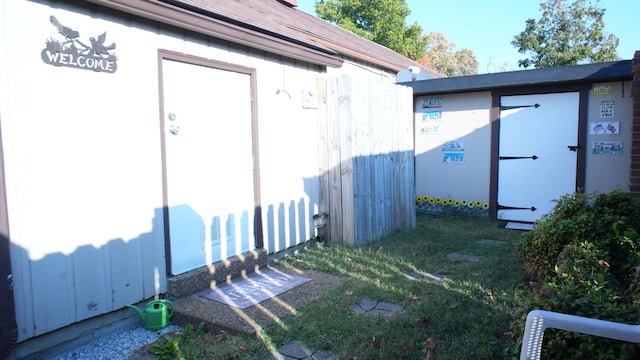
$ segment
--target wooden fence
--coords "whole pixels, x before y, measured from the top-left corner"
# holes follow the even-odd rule
[[[413,97],[411,88],[404,86],[364,79],[355,80],[346,76],[319,80],[317,84],[320,103],[319,119],[321,179],[321,209],[329,215],[329,222],[324,234],[329,242],[351,246],[360,246],[381,238],[399,229],[414,228],[416,223],[415,212],[413,113]]]

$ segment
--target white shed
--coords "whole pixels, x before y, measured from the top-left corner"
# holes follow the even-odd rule
[[[0,298],[3,322],[0,343],[21,342],[168,292],[172,278],[194,272],[219,279],[238,269],[228,265],[233,259],[250,272],[269,255],[301,244],[314,237],[313,214],[332,211],[322,198],[323,178],[330,182],[331,158],[322,152],[348,145],[327,138],[324,105],[338,100],[320,92],[319,82],[340,77],[368,84],[368,88],[399,91],[407,112],[392,106],[381,121],[393,125],[401,118],[411,123],[411,88],[394,85],[397,72],[419,64],[392,51],[296,9],[294,0],[156,1],[149,0],[35,1],[0,1],[0,119],[2,162],[0,181],[1,274],[10,282]],[[393,202],[385,202],[392,218],[401,213],[405,220],[374,225],[387,232],[399,223],[411,224],[412,211],[394,211]],[[371,155],[392,153],[378,136],[375,149],[359,143]],[[412,157],[412,135],[393,145]],[[411,177],[407,182],[413,195],[413,162],[403,161]],[[422,69],[428,76],[439,77],[437,73]],[[368,97],[351,100],[368,103]]]
[[[633,132],[634,128],[631,60],[612,62],[418,81],[407,83],[414,89],[415,105],[416,197],[418,210],[426,212],[489,216],[508,221],[531,223],[550,211],[560,196],[577,191],[608,192],[617,189],[629,192]]]

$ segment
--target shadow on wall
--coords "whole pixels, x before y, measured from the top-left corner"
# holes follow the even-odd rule
[[[171,268],[169,274],[179,274],[255,249],[254,239],[255,223],[254,216],[249,216],[249,211],[245,210],[238,213],[229,213],[223,216],[215,215],[210,217],[201,214],[185,203],[167,208],[165,216],[168,220],[165,230],[170,240],[169,249]],[[253,210],[252,214],[256,214],[258,210]]]
[[[321,231],[331,243],[348,246],[361,246],[382,238],[399,229],[409,229],[415,227],[414,150],[355,156],[348,156],[355,149],[343,150],[339,163],[320,176],[321,198],[319,211],[329,215],[327,227]],[[373,143],[367,151],[372,152],[381,145]],[[391,140],[378,139],[382,142]]]
[[[91,245],[80,246],[70,254],[57,253],[49,254],[38,260],[30,259],[28,250],[11,243],[11,257],[13,261],[13,286],[15,301],[15,309],[20,341],[52,331],[77,322],[123,308],[127,304],[135,303],[158,295],[166,291],[166,276],[164,250],[164,241],[161,209],[156,209],[151,232],[142,234],[131,240],[113,239],[98,248]],[[51,241],[64,242],[63,234],[57,238],[53,235]]]
[[[277,208],[273,205],[268,205],[266,213],[266,234],[265,249],[270,253],[276,253],[305,242],[314,236],[309,234],[310,224],[313,208],[311,204],[306,205],[304,199],[300,199],[297,203],[292,199],[286,207],[284,203],[278,204]]]
[[[3,243],[10,246],[13,263],[13,297],[3,293],[3,301],[15,299],[15,311],[19,342],[107,313],[167,292],[167,272],[165,255],[175,260],[175,254],[166,251],[165,236],[167,229],[166,213],[173,209],[156,208],[151,221],[151,231],[130,239],[115,238],[98,247],[87,245],[78,247],[70,253],[50,253],[39,259],[30,259],[29,250],[10,243],[6,238]],[[329,222],[341,239],[347,236],[369,242],[386,235],[399,228],[405,213],[415,217],[415,208],[406,206],[414,201],[413,182],[413,151],[356,157],[351,161],[346,161],[322,175],[330,186],[327,209],[338,215]],[[186,204],[173,208],[187,226],[186,234],[197,241],[186,241],[186,245],[178,250],[197,257],[200,267],[206,268],[209,259],[223,258],[231,253],[231,245],[224,249],[224,234],[231,234],[234,241],[233,248],[236,254],[253,249],[251,232],[266,230],[265,244],[276,249],[304,242],[314,237],[313,216],[319,209],[319,178],[305,178],[302,185],[310,200],[304,198],[267,206],[264,212],[266,224],[252,227],[251,218],[245,210],[239,214],[213,217],[206,223],[199,214]],[[203,247],[206,232],[220,235],[219,250]],[[64,244],[64,234],[52,234],[51,242]],[[260,215],[260,208],[251,210]],[[8,307],[13,310],[13,302]]]
[[[186,204],[169,209],[157,208],[153,217],[151,231],[129,240],[113,239],[99,247],[88,245],[78,247],[71,253],[54,252],[36,260],[30,259],[28,250],[11,243],[6,237],[2,237],[2,245],[8,249],[0,253],[14,258],[13,272],[9,266],[3,267],[3,280],[12,272],[13,288],[0,285],[0,303],[2,311],[2,351],[8,354],[16,343],[53,331],[78,322],[124,308],[128,304],[134,304],[167,292],[167,274],[165,253],[175,261],[181,256],[194,261],[193,268],[204,268],[221,259],[255,249],[251,232],[261,228],[249,224],[251,220],[247,212],[214,217],[206,225],[202,217]],[[309,228],[310,213],[315,204],[307,205],[302,199],[296,203],[291,200],[287,219],[282,204],[279,212],[269,211],[268,229],[280,229],[278,234],[287,233],[293,238],[308,240],[306,234]],[[165,227],[165,212],[177,214],[180,226],[172,235],[177,244],[169,253],[165,252],[165,232],[171,229]],[[51,241],[63,243],[64,237],[53,235]],[[204,246],[207,232],[210,240],[208,249]],[[9,265],[8,261],[2,261],[2,265]],[[260,208],[253,210],[260,215]],[[286,222],[293,226],[285,228]],[[201,288],[209,286],[207,281]]]

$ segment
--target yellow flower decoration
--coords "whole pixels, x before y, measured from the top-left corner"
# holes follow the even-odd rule
[[[440,197],[436,197],[435,200],[436,203],[441,203],[442,201]]]
[[[483,208],[486,209],[490,208],[489,207],[489,203],[484,202],[486,203],[483,204]]]
[[[459,207],[461,205],[461,201],[459,200],[455,200],[454,205],[454,206]]]
[[[435,198],[429,198],[429,202],[430,204],[434,204],[435,202]]]
[[[416,196],[416,202],[420,203],[421,201],[422,203],[422,197],[420,196]]]
[[[479,200],[478,200],[475,202],[475,206],[478,207],[482,206],[482,202]]]
[[[463,200],[465,199],[461,200],[461,204],[462,206],[466,206],[467,204],[467,200]]]

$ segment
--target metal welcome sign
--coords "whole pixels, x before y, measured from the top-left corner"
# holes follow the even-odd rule
[[[56,17],[51,16],[50,21],[64,39],[58,40],[51,38],[46,41],[46,47],[42,50],[41,55],[43,61],[48,64],[56,66],[62,66],[95,71],[100,72],[114,73],[117,69],[117,57],[113,51],[116,47],[115,42],[109,45],[105,45],[106,37],[106,32],[96,37],[89,37],[90,45],[85,44],[79,39],[80,35],[78,31],[63,25]]]

